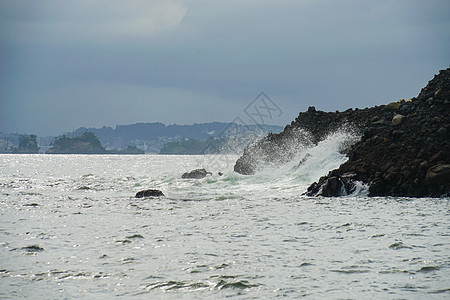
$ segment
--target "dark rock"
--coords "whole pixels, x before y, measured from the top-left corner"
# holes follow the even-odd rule
[[[152,197],[157,197],[164,196],[163,192],[159,190],[153,189],[147,189],[149,190],[138,191],[140,192],[136,193],[135,198]]]
[[[244,155],[239,158],[236,162],[234,167],[234,171],[240,174],[245,175],[251,175],[255,174],[256,168],[256,164],[252,158],[253,157],[246,156],[246,153],[247,149],[244,150]]]
[[[410,110],[411,112],[411,106],[407,104],[403,105],[402,105],[399,110],[399,111],[402,115],[406,115],[409,114]]]
[[[205,177],[208,175],[212,175],[212,173],[207,171],[204,169],[196,169],[190,172],[186,172],[180,176],[184,179],[200,179]]]
[[[310,108],[305,112],[301,112],[295,120],[280,133],[268,136],[257,142],[247,146],[243,154],[237,161],[234,167],[235,172],[248,175],[256,173],[261,166],[276,165],[294,158],[299,153],[286,148],[290,141],[300,149],[316,145],[330,133],[346,125],[354,126],[361,135],[361,140],[342,149],[342,153],[348,156],[349,160],[309,187],[306,195],[337,195],[343,191],[347,193],[351,190],[351,183],[357,181],[369,185],[369,196],[437,197],[450,194],[450,185],[447,180],[447,167],[442,167],[450,164],[450,142],[448,138],[448,129],[450,125],[450,68],[441,71],[424,87],[416,98],[358,110],[348,109],[342,112],[325,112]],[[342,175],[352,171],[355,175],[346,181]],[[298,132],[307,132],[302,138],[298,138]],[[303,140],[308,137],[309,145]]]
[[[314,106],[310,106],[309,108],[308,106],[308,112],[315,112],[316,110]]]
[[[426,179],[427,183],[435,185],[444,184],[450,184],[450,164],[439,164],[441,165],[436,165],[428,169],[426,176]]]
[[[443,136],[447,135],[447,129],[443,127],[442,127],[436,132],[440,135]]]
[[[434,155],[430,158],[430,163],[437,163],[437,162],[445,160],[446,155],[445,154],[443,151],[440,151]]]
[[[344,193],[342,192],[343,184],[339,177],[330,177],[332,178],[328,178],[322,187],[322,191],[320,195],[328,197],[339,196],[340,196]]]
[[[20,248],[28,252],[40,252],[44,251],[44,248],[43,248],[38,245],[33,245],[24,247]]]
[[[355,191],[356,185],[353,178],[357,175],[353,173],[346,173],[341,176],[338,175],[334,176],[337,172],[331,171],[329,177],[325,176],[320,179],[318,183],[314,183],[309,187],[307,191],[304,195],[312,196],[316,196],[335,197],[348,195]]]
[[[403,130],[394,130],[392,133],[393,138],[395,139],[399,139],[404,132]]]
[[[424,154],[425,150],[424,149],[420,149],[419,152],[418,152],[416,157],[418,158],[422,158]]]
[[[386,189],[387,185],[386,184],[382,178],[377,178],[371,182],[370,185],[370,194],[373,196],[381,196],[386,194]]]
[[[428,166],[428,162],[426,160],[422,161],[419,165],[419,170],[425,170]]]

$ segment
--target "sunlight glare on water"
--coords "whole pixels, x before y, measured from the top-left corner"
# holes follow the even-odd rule
[[[0,298],[102,298],[114,296],[141,298],[264,298],[308,296],[312,298],[397,298],[436,299],[448,297],[450,289],[449,199],[370,198],[360,195],[337,198],[310,198],[301,196],[310,181],[321,175],[317,168],[335,168],[344,158],[331,153],[329,162],[313,155],[300,169],[295,169],[295,164],[284,166],[279,170],[266,170],[254,176],[244,176],[232,172],[233,165],[221,159],[214,170],[208,168],[212,156],[174,156],[152,155],[133,156],[33,155],[0,155],[0,252]],[[199,180],[182,180],[180,174],[203,166],[214,174]],[[135,199],[135,192],[150,188],[161,189],[166,197]]]

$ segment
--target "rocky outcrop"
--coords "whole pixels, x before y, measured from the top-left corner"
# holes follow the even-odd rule
[[[92,133],[87,131],[78,137],[70,138],[64,135],[56,138],[52,143],[50,149],[45,152],[48,154],[106,154],[108,153],[102,145],[98,138]]]
[[[205,177],[208,175],[212,175],[212,173],[207,171],[204,169],[196,169],[190,172],[186,172],[180,176],[184,179],[200,179]]]
[[[345,174],[341,176],[337,175],[332,175],[330,174],[326,181],[319,183],[313,183],[309,188],[307,194],[314,196],[334,197],[347,195],[353,192],[356,188],[356,184],[354,180],[355,174],[348,173],[350,174]]]
[[[159,190],[153,189],[147,189],[149,190],[138,191],[140,192],[136,193],[135,198],[153,197],[159,197],[164,196],[163,192]]]
[[[302,113],[280,134],[268,136],[257,143],[248,146],[236,163],[234,171],[244,174],[253,174],[260,166],[277,159],[278,154],[277,150],[298,130],[304,130],[310,134],[312,143],[317,143],[329,133],[346,124],[351,124],[359,130],[362,137],[359,141],[343,150],[348,155],[349,160],[309,187],[307,195],[337,196],[351,193],[355,187],[355,180],[369,185],[369,196],[385,196],[436,197],[450,193],[449,171],[450,157],[449,129],[450,117],[450,68],[439,72],[420,93],[417,98],[395,102],[385,105],[362,109],[349,110],[342,112],[327,112],[317,111],[313,107]],[[271,151],[272,155],[260,155]],[[282,151],[280,156],[286,156]]]
[[[234,167],[235,171],[241,174],[248,175],[254,174],[259,168],[267,165],[283,163],[293,158],[298,151],[315,144],[322,140],[329,134],[345,126],[355,128],[359,131],[359,134],[364,134],[365,130],[371,130],[366,134],[374,134],[382,131],[386,128],[391,127],[392,118],[396,115],[395,110],[389,105],[383,105],[370,108],[360,109],[351,109],[341,112],[330,112],[318,111],[313,107],[309,107],[308,111],[300,113],[298,117],[290,124],[285,127],[284,131],[278,134],[270,134],[261,140],[246,147],[243,154],[237,161]],[[346,153],[349,149],[348,147],[341,150]]]

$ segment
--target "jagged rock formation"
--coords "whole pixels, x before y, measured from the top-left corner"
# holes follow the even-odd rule
[[[140,191],[136,193],[135,198],[153,197],[159,197],[164,196],[163,192],[159,190],[153,189],[150,189],[146,190]]]
[[[297,119],[286,127],[282,133],[268,136],[257,143],[248,146],[234,167],[235,171],[242,174],[252,174],[257,170],[258,166],[274,160],[273,156],[287,156],[282,152],[276,151],[283,148],[283,144],[302,129],[310,133],[312,143],[316,143],[344,124],[351,124],[359,130],[362,136],[361,140],[345,150],[349,160],[309,187],[307,195],[337,196],[353,192],[355,181],[360,181],[369,185],[369,196],[387,196],[436,197],[450,193],[450,145],[449,141],[450,103],[450,68],[439,72],[420,93],[419,97],[370,108],[350,110],[342,112],[322,112],[310,107],[307,112],[300,113]]]
[[[212,173],[207,171],[205,170],[207,169],[196,169],[190,172],[186,172],[182,174],[181,178],[186,179],[200,179],[205,177],[208,175],[212,175]]]

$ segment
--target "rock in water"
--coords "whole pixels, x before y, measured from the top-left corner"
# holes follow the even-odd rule
[[[355,191],[356,186],[353,177],[356,175],[354,174],[347,173],[341,176],[322,177],[319,182],[311,185],[308,190],[304,195],[315,196],[336,197],[348,195]]]
[[[192,171],[182,174],[182,178],[185,179],[200,179],[205,177],[208,175],[212,175],[212,173],[207,171],[205,170],[207,169],[196,169]]]
[[[330,177],[325,183],[322,187],[322,191],[321,195],[328,197],[332,197],[341,196],[342,194],[343,183],[342,182],[338,177]]]
[[[309,187],[306,195],[315,196],[320,194],[332,196],[350,193],[355,182],[361,182],[369,187],[369,196],[437,197],[450,194],[449,170],[450,160],[450,141],[449,137],[450,123],[450,68],[439,72],[421,91],[417,97],[384,105],[361,109],[351,109],[341,112],[324,112],[310,108],[307,112],[301,112],[294,121],[286,126],[282,133],[269,135],[257,142],[248,145],[234,167],[236,172],[246,175],[254,174],[262,166],[279,165],[299,154],[289,150],[286,145],[293,144],[300,150],[316,145],[330,134],[346,125],[354,126],[362,138],[352,145],[347,146],[340,152],[350,157],[347,161]],[[302,143],[302,139],[298,139],[303,129],[311,145]],[[355,174],[346,179],[345,174]]]
[[[153,189],[149,189],[147,190],[139,191],[135,196],[135,198],[152,197],[157,197],[164,196],[163,192],[159,190]]]

